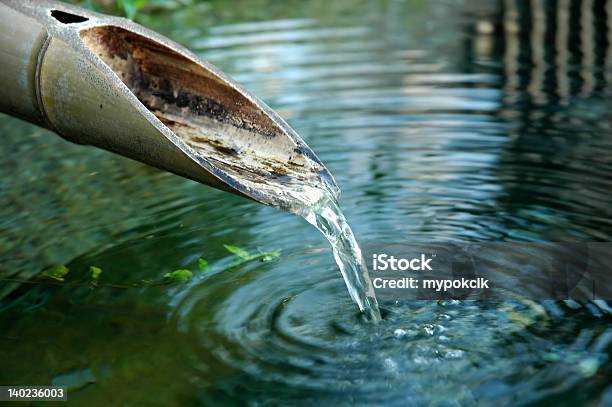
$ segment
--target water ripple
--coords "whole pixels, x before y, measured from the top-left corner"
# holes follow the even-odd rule
[[[4,377],[26,377],[31,384],[52,382],[48,372],[64,377],[78,366],[95,376],[96,384],[70,394],[83,403],[101,400],[111,387],[115,400],[135,404],[356,404],[425,405],[610,404],[611,343],[609,304],[517,300],[501,302],[383,302],[384,319],[377,325],[364,322],[357,313],[321,236],[299,219],[96,150],[73,146],[15,120],[3,118],[2,169],[13,176],[0,178],[4,202],[0,210],[0,258],[11,275],[29,276],[52,264],[67,263],[76,273],[96,263],[110,282],[154,279],[178,267],[191,267],[202,256],[215,266],[186,285],[169,289],[101,290],[42,287],[11,304],[10,316],[0,320],[0,349],[11,349],[2,355]],[[210,2],[203,18],[174,16],[182,24],[171,28],[189,46],[269,103],[302,135],[335,176],[343,192],[342,205],[359,241],[381,246],[388,242],[545,241],[608,241],[612,239],[612,145],[610,53],[610,2],[552,2],[338,2],[318,7],[264,7],[252,16],[233,18]],[[232,244],[249,249],[283,249],[281,258],[270,263],[252,262],[227,270],[233,259],[222,244]],[[21,370],[24,354],[37,359]],[[218,25],[206,26],[212,15]]]

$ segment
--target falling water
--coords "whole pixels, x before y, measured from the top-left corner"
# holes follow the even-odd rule
[[[177,137],[182,140],[181,149],[189,158],[203,167],[200,171],[209,171],[212,177],[218,177],[228,190],[241,193],[263,203],[302,215],[323,233],[332,246],[333,252],[350,294],[361,310],[374,321],[380,318],[376,300],[359,247],[341,211],[332,191],[337,188],[326,169],[300,140],[277,123],[273,116],[263,120],[266,115],[263,111],[256,114],[244,113],[233,105],[245,105],[246,110],[258,111],[259,107],[255,105],[245,95],[235,96],[230,85],[217,84],[203,92],[188,85],[198,74],[203,83],[210,83],[210,72],[176,54],[170,58],[165,54],[161,57],[144,42],[127,38],[127,34],[95,29],[87,32],[82,39],[123,81],[139,100]],[[233,95],[232,107],[223,106],[225,99],[209,99],[214,92]],[[166,61],[152,70],[146,65],[147,59]],[[204,100],[214,101],[214,109],[200,106]],[[115,43],[122,45],[119,53]]]
[[[365,315],[374,321],[378,321],[381,317],[374,291],[360,248],[351,229],[344,216],[335,197],[328,192],[318,204],[308,207],[301,215],[324,235],[331,245],[335,260],[339,268],[351,297]]]
[[[184,123],[185,119],[160,111],[153,112],[164,122],[198,154],[213,163],[233,180],[251,191],[257,191],[258,200],[300,215],[322,232],[331,245],[335,260],[342,274],[350,295],[364,314],[372,321],[380,320],[380,314],[374,292],[361,251],[351,230],[340,208],[334,193],[330,189],[329,180],[320,178],[321,164],[311,160],[308,156],[303,158],[312,170],[305,173],[296,170],[286,163],[266,156],[243,145],[238,148],[236,146],[245,130],[205,118],[199,118],[198,124],[190,126]],[[272,173],[280,169],[289,176],[278,177]],[[226,152],[233,151],[233,155]],[[243,138],[248,140],[248,135]]]
[[[310,168],[317,169],[305,173],[296,171],[293,167],[280,161],[274,161],[254,150],[250,150],[243,146],[236,148],[240,133],[246,131],[212,120],[199,118],[199,126],[189,126],[180,122],[186,120],[160,111],[153,112],[163,121],[196,152],[220,169],[236,182],[252,191],[257,191],[258,200],[300,215],[322,232],[331,245],[335,259],[347,286],[350,295],[363,313],[373,321],[380,319],[380,314],[372,285],[358,245],[352,231],[343,214],[327,180],[320,178],[321,164],[304,157]],[[291,176],[277,177],[272,171],[280,169]],[[233,154],[225,153],[234,150]],[[228,138],[228,133],[234,137]],[[229,139],[233,144],[227,144]]]

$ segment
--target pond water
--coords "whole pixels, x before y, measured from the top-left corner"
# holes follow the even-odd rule
[[[0,384],[68,385],[70,402],[92,405],[303,404],[493,405],[612,405],[612,329],[606,304],[540,301],[381,301],[383,320],[375,325],[364,320],[349,296],[329,248],[319,232],[302,219],[171,175],[96,149],[69,144],[46,131],[2,115],[0,235],[0,278],[28,279],[51,265],[64,264],[71,270],[63,284],[0,284]],[[348,1],[278,2],[259,0],[228,4],[213,1],[142,17],[143,22],[190,48],[238,80],[286,118],[328,167],[342,190],[342,207],[362,247],[399,242],[466,241],[612,241],[612,46],[611,1],[500,2]],[[196,269],[199,257],[211,265],[184,285],[141,284],[179,268]],[[253,252],[282,250],[279,258],[251,260],[229,268],[237,257],[223,247],[228,244]],[[92,264],[103,269],[98,288],[91,288],[87,270]]]

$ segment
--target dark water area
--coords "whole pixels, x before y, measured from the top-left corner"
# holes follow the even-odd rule
[[[0,167],[0,278],[29,278],[53,264],[66,264],[71,271],[65,284],[0,284],[0,384],[68,385],[70,402],[90,405],[347,404],[432,405],[612,405],[612,333],[610,311],[602,304],[561,301],[381,301],[383,321],[369,324],[356,311],[324,238],[304,220],[95,149],[69,144],[52,134],[3,115]],[[361,246],[409,242],[483,242],[612,241],[612,1],[350,1],[276,2],[261,0],[227,4],[220,2],[197,3],[185,9],[142,16],[142,22],[185,45],[226,72],[280,113],[319,155],[342,189],[342,207]],[[89,288],[87,274],[90,264],[103,268],[101,283],[125,286],[134,281],[153,280],[176,268],[193,268],[201,256],[212,265],[185,285]],[[279,258],[227,267],[234,259],[223,244],[254,250],[283,250]]]

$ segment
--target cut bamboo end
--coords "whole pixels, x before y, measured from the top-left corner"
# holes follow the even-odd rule
[[[12,42],[27,41],[28,47],[9,46],[20,62],[0,81],[9,88],[8,94],[17,99],[12,102],[0,101],[2,110],[50,128],[70,141],[97,146],[203,183],[290,211],[298,211],[320,199],[323,190],[337,196],[339,191],[331,175],[312,151],[290,127],[266,105],[211,65],[201,60],[181,46],[128,20],[106,16],[56,2],[24,2],[2,0],[2,16],[12,14],[14,18],[3,22],[0,34],[17,34]],[[12,87],[8,83],[11,75],[26,78],[25,82]],[[29,24],[23,33],[18,33],[22,24]]]

